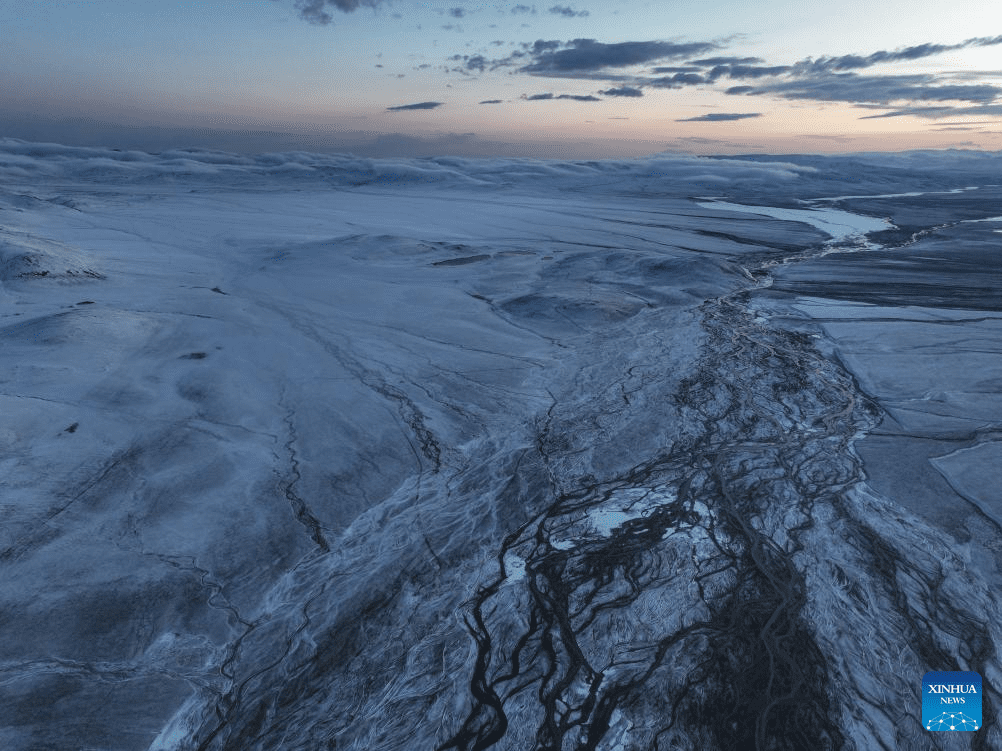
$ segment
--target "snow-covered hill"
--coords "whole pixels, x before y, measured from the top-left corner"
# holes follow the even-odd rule
[[[999,727],[1002,381],[1001,154],[962,152],[561,162],[462,159],[378,160],[296,153],[249,157],[202,151],[151,154],[28,143],[0,139],[0,716],[0,746],[11,749],[510,749],[967,748],[971,737],[923,730],[917,689],[926,670],[977,670],[985,679],[983,749],[1002,744]]]

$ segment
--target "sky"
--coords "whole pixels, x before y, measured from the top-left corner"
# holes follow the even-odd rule
[[[586,159],[641,156],[663,152],[703,154],[828,153],[936,148],[1002,149],[1002,5],[978,0],[834,0],[819,4],[798,0],[600,3],[594,0],[499,3],[391,0],[0,0],[0,136],[72,144],[160,150],[190,146],[241,152],[302,150],[377,156],[507,156]]]

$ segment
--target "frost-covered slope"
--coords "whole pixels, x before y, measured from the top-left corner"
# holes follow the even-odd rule
[[[525,160],[376,160],[297,154],[246,157],[204,152],[149,154],[0,141],[0,666],[0,741],[6,749],[346,749],[955,748],[954,736],[923,731],[916,696],[925,670],[972,669],[985,677],[985,727],[974,738],[984,749],[999,744],[999,655],[997,446],[1002,433],[997,222],[968,221],[998,217],[998,155],[957,153],[554,163]],[[875,197],[974,186],[952,194]]]

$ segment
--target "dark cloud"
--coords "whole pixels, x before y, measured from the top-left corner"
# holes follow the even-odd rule
[[[742,119],[759,117],[763,113],[711,113],[687,119],[681,119],[675,121],[677,122],[710,122],[733,121]]]
[[[881,114],[861,117],[860,119],[873,119],[906,116],[913,116],[934,119],[944,117],[951,117],[964,115],[983,116],[1002,116],[1002,103],[967,107],[935,106],[901,108]]]
[[[773,83],[754,88],[744,93],[759,94],[769,94],[788,99],[803,99],[817,101],[836,101],[857,104],[886,104],[896,101],[962,101],[989,104],[1002,92],[1002,87],[986,84],[942,84],[937,76],[927,74],[868,76],[851,73],[837,74],[829,73]]]
[[[628,86],[623,86],[621,87],[608,89],[598,92],[606,96],[619,97],[642,97],[644,93],[640,89]]]
[[[975,80],[979,81],[983,80],[987,77],[1002,77],[1002,70],[953,70],[948,74],[952,80],[963,81]]]
[[[525,51],[514,51],[504,58],[489,59],[481,55],[464,55],[456,54],[449,57],[448,61],[463,61],[463,67],[450,69],[459,72],[468,72],[474,70],[481,72],[488,70],[494,71],[500,68],[514,66],[523,63],[525,59],[530,57],[530,53]]]
[[[710,67],[720,65],[729,65],[752,64],[764,62],[763,59],[756,57],[729,57],[723,56],[721,57],[714,57],[688,61],[690,65],[705,67]]]
[[[456,72],[481,73],[508,66],[520,73],[543,77],[601,81],[612,87],[597,92],[608,97],[641,97],[646,89],[677,89],[694,86],[709,86],[726,80],[754,82],[721,89],[729,95],[770,96],[794,101],[841,102],[859,107],[894,111],[875,113],[868,117],[883,118],[911,115],[933,118],[965,113],[992,116],[1002,104],[1002,87],[992,82],[993,73],[975,71],[898,75],[868,75],[851,69],[919,59],[953,49],[1002,45],[1002,36],[971,38],[959,44],[923,44],[892,51],[804,60],[791,65],[766,65],[760,57],[720,56],[694,57],[723,46],[723,42],[689,42],[639,41],[603,43],[594,39],[552,40],[538,39],[497,60],[478,55],[452,57],[464,64]],[[522,97],[529,100],[566,99],[597,101],[596,97],[551,94]],[[662,62],[669,64],[650,68],[657,78],[619,69]],[[707,116],[703,121],[723,121],[758,116],[758,112],[739,116]],[[678,65],[670,65],[673,60],[689,60]],[[559,5],[550,10],[564,15]],[[515,6],[531,12],[533,6]]]
[[[589,11],[585,10],[579,11],[575,11],[572,7],[556,5],[548,9],[549,13],[566,17],[586,17],[590,15]]]
[[[523,94],[521,98],[527,101],[560,100],[570,100],[586,102],[601,101],[599,98],[589,95],[578,95],[562,94],[557,96],[551,93],[542,93],[544,94],[526,95]]]
[[[502,100],[485,100],[478,103],[482,104],[495,104],[502,103]]]
[[[345,13],[353,12],[360,7],[377,7],[383,4],[385,0],[296,0],[295,6],[299,11],[302,18],[310,23],[318,25],[328,25],[333,19],[332,12],[337,11]],[[569,17],[586,17],[590,14],[588,10],[577,11],[569,6],[555,5],[548,10],[549,13]],[[522,14],[537,14],[536,7],[523,4],[517,4],[511,8],[510,12],[517,15]],[[466,14],[466,10],[461,7],[454,7],[447,10],[450,16],[457,18],[463,18]],[[400,14],[394,14],[394,18],[399,18]]]
[[[697,85],[707,83],[709,81],[701,75],[693,73],[677,73],[677,74],[660,78],[646,80],[644,84],[656,88],[681,88],[685,86]]]
[[[807,75],[829,71],[839,71],[865,68],[881,63],[905,61],[919,59],[951,51],[972,47],[980,47],[1002,45],[1002,35],[994,37],[986,37],[972,38],[958,44],[949,45],[926,43],[892,51],[879,51],[866,56],[854,55],[847,55],[835,57],[823,57],[816,60],[809,59],[796,64],[797,74]]]
[[[724,77],[735,79],[751,79],[781,75],[791,70],[793,66],[762,66],[740,65],[716,65],[706,75],[707,79],[712,82]]]
[[[489,61],[481,55],[462,55],[456,54],[447,59],[451,61],[464,61],[461,67],[451,69],[457,72],[467,73],[471,71],[476,71],[482,73],[487,67],[491,65],[491,61]]]
[[[972,70],[951,74],[866,75],[853,71],[881,64],[918,60],[945,52],[968,48],[1002,45],[1002,36],[971,38],[957,44],[926,43],[891,51],[880,51],[865,55],[829,56],[801,61],[791,66],[760,66],[735,58],[709,58],[691,61],[690,64],[716,64],[703,75],[712,83],[724,78],[741,79],[778,78],[782,79],[754,86],[745,85],[726,88],[725,93],[737,95],[768,95],[790,100],[848,103],[861,108],[887,109],[894,103],[908,103],[887,112],[867,116],[863,119],[915,116],[933,118],[962,114],[993,115],[1002,104],[997,104],[1002,87],[984,81],[991,77]],[[685,82],[669,80],[659,84],[671,86]],[[963,102],[969,105],[958,107],[947,102]]]
[[[559,40],[544,40],[540,39],[531,44],[525,43],[522,46],[530,51],[534,55],[538,56],[546,52],[557,50],[563,45]]]
[[[297,0],[295,6],[299,11],[302,18],[310,23],[317,25],[328,25],[333,19],[332,15],[327,12],[327,7],[345,13],[352,12],[361,7],[376,7],[381,4],[382,0]]]
[[[483,72],[489,62],[481,55],[475,55],[466,60],[466,68],[470,70],[476,69],[480,72]]]
[[[940,106],[910,107],[900,108],[892,111],[879,114],[862,117],[858,119],[876,119],[903,116],[921,116],[933,118],[943,117],[952,115],[954,107],[942,105]],[[857,106],[864,109],[886,109],[885,105],[864,105],[862,104]]]
[[[701,72],[702,68],[693,66],[667,66],[665,67],[656,67],[651,71],[655,74],[680,73],[697,73]]]
[[[391,111],[418,110],[434,109],[444,104],[440,102],[421,102],[412,104],[389,107],[386,110]]]
[[[482,55],[453,55],[447,59],[454,61],[461,61],[463,64],[455,68],[446,68],[446,72],[463,73],[471,76],[474,72],[483,73],[489,66],[492,71],[497,67],[496,61],[488,59]]]
[[[677,43],[656,41],[634,42],[624,42],[607,44],[591,39],[576,39],[562,45],[558,42],[537,41],[532,47],[533,62],[522,68],[522,72],[540,75],[560,75],[636,65],[660,60],[687,57],[695,53],[711,50],[719,46],[710,42]]]

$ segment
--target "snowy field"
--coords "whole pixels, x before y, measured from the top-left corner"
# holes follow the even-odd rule
[[[155,154],[0,141],[0,749],[174,750],[361,750],[940,749],[1002,748],[1002,216],[1002,154],[959,151],[868,155],[705,158],[674,156],[583,162],[460,159],[378,160],[297,153],[250,157],[203,151]],[[984,677],[984,727],[975,733],[929,733],[921,727],[920,681],[927,670],[975,670]]]

